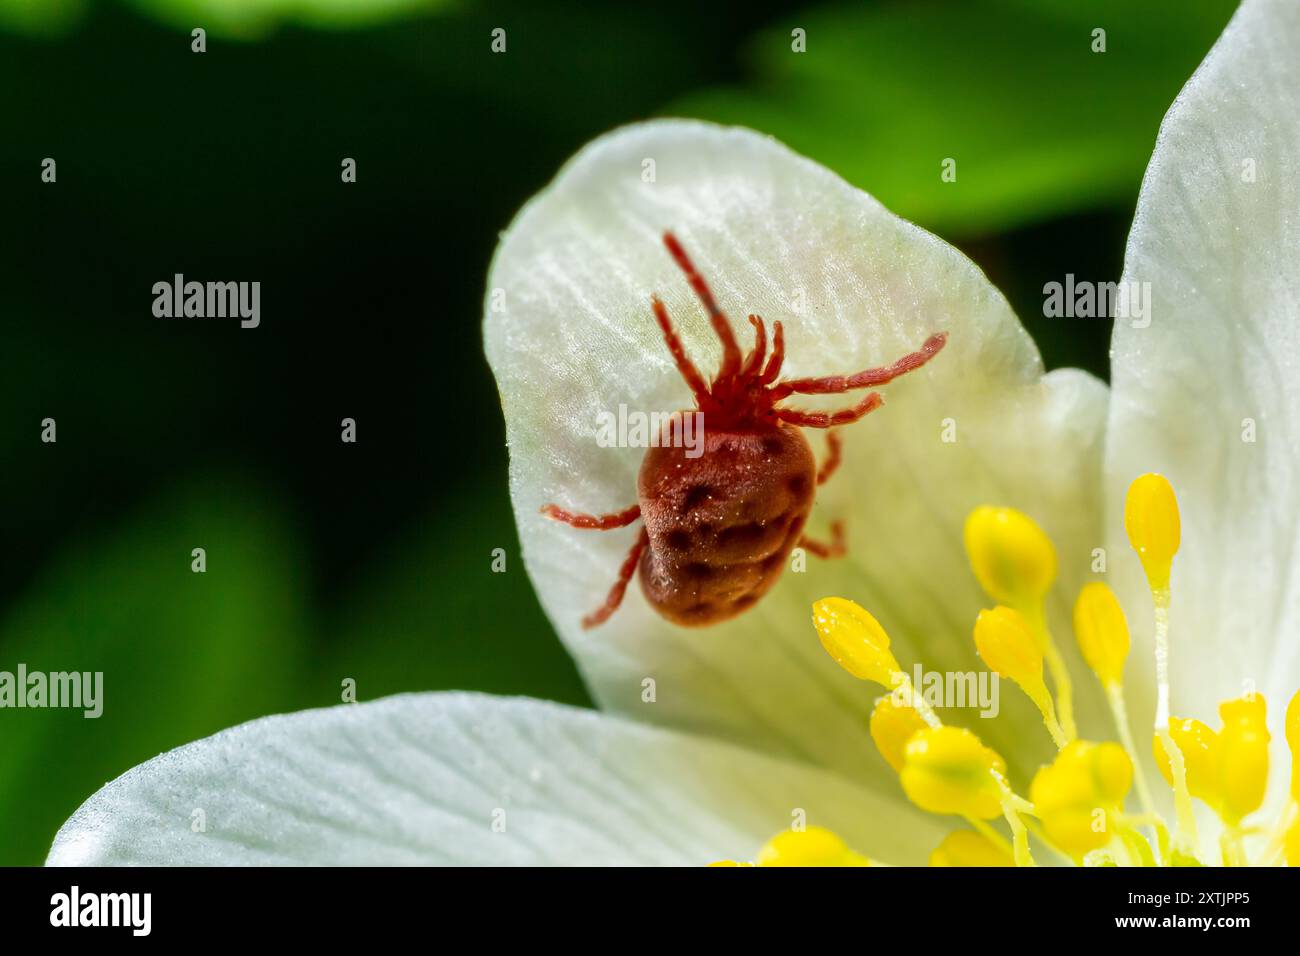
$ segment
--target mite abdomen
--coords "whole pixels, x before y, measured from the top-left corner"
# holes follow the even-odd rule
[[[638,479],[639,502],[650,544],[639,562],[642,591],[659,612],[676,623],[689,626],[709,625],[741,613],[766,593],[779,577],[790,551],[798,540],[813,501],[817,470],[810,447],[799,430],[784,424],[744,432],[710,431],[705,422],[703,455],[690,459],[682,447],[660,447],[648,449]]]

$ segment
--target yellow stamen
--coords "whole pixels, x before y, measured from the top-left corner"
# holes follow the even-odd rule
[[[962,815],[976,819],[991,819],[1002,813],[1002,796],[997,780],[1005,774],[1005,763],[1001,757],[982,743],[976,735],[965,729],[945,726],[937,728],[928,727],[912,735],[904,749],[904,764],[899,778],[907,796],[919,807],[933,813]]]
[[[974,639],[980,655],[988,666],[1000,675],[1016,682],[1039,709],[1045,724],[1058,747],[1064,747],[1069,740],[1057,721],[1052,699],[1042,678],[1043,656],[1038,644],[1022,616],[1010,607],[1000,606],[979,612],[974,630]]]
[[[1133,780],[1133,766],[1123,748],[1112,742],[1097,743],[1074,741],[1060,751],[1053,763],[1040,769],[1031,784],[1030,798],[1051,842],[1077,859],[1110,843],[1117,831],[1116,821]]]
[[[1057,568],[1055,549],[1048,537],[1032,519],[1015,509],[984,506],[971,511],[965,524],[964,535],[965,546],[974,572],[985,592],[998,602],[1015,606],[1041,599],[1055,579]]]
[[[1022,616],[1010,607],[999,606],[993,609],[980,610],[974,628],[974,639],[978,652],[988,666],[1001,676],[1022,684],[1042,684],[1042,653]]]
[[[1012,832],[1013,838],[1013,857],[1017,867],[1028,867],[1036,865],[1031,855],[1028,841],[1029,827],[1021,816],[1022,813],[1031,815],[1036,812],[1034,805],[1015,794],[1006,780],[1002,770],[995,768],[989,773],[999,787],[1002,813]]]
[[[1231,826],[1259,808],[1263,801],[1267,787],[1269,762],[1268,751],[1270,736],[1266,723],[1266,702],[1262,695],[1256,693],[1221,703],[1220,710],[1223,727],[1218,736],[1217,772],[1220,797],[1219,815]]]
[[[930,855],[929,864],[933,867],[1014,867],[1015,862],[1011,854],[981,834],[967,829],[951,832]]]
[[[861,680],[870,680],[889,688],[894,685],[894,676],[902,671],[889,649],[890,641],[887,633],[875,618],[856,603],[843,598],[831,597],[816,602],[813,606],[813,622],[823,647],[832,658],[851,675]]]
[[[1135,785],[1144,815],[1158,831],[1163,822],[1156,826],[1158,820],[1148,782],[1139,762],[1135,743],[1129,723],[1123,684],[1112,684],[1106,688],[1106,696],[1121,744],[1128,755],[1135,771]]]
[[[1047,626],[1045,613],[1041,602],[1036,606],[1024,611],[1031,627],[1043,650],[1045,661],[1055,687],[1057,708],[1061,725],[1067,740],[1073,740],[1078,736],[1073,714],[1072,693],[1072,682],[1066,665]]]
[[[1148,473],[1139,477],[1130,485],[1125,504],[1125,525],[1130,544],[1138,555],[1144,569],[1152,595],[1155,624],[1154,640],[1157,699],[1154,729],[1164,751],[1174,792],[1177,823],[1175,842],[1177,854],[1194,857],[1197,843],[1195,817],[1187,784],[1183,756],[1170,730],[1169,706],[1170,690],[1168,678],[1170,586],[1172,563],[1181,543],[1180,519],[1176,496],[1168,480],[1158,474]]]
[[[1130,486],[1126,499],[1125,512],[1125,527],[1131,545],[1138,554],[1153,592],[1168,590],[1173,559],[1180,546],[1180,518],[1176,496],[1170,483],[1161,475],[1149,473],[1136,479]]]
[[[1173,718],[1168,731],[1183,760],[1186,786],[1190,795],[1213,807],[1217,805],[1219,799],[1217,765],[1218,740],[1215,732],[1200,720]],[[1153,741],[1153,752],[1160,772],[1169,785],[1174,785],[1170,758],[1161,736],[1156,734]]]
[[[1082,588],[1074,606],[1073,621],[1077,641],[1084,660],[1103,686],[1120,740],[1135,770],[1135,784],[1143,811],[1148,817],[1155,817],[1154,805],[1146,779],[1142,773],[1128,720],[1123,684],[1123,672],[1131,644],[1130,634],[1123,610],[1112,590],[1103,582],[1090,582]]]
[[[754,864],[761,867],[862,867],[872,865],[870,860],[848,848],[841,838],[831,831],[822,827],[812,826],[802,831],[787,830],[777,834],[760,850]]]
[[[873,710],[869,723],[871,735],[881,755],[894,770],[901,774],[905,765],[906,744],[920,731],[943,726],[936,716],[912,692],[910,681],[902,674],[895,676],[899,687],[894,693],[878,700]],[[995,847],[1000,847],[1010,862],[1012,846],[983,820],[967,815],[967,822]],[[918,704],[925,709],[918,711]]]
[[[901,772],[904,762],[904,750],[908,740],[917,732],[929,726],[915,708],[898,702],[894,695],[888,695],[877,701],[870,718],[869,727],[872,738],[882,756],[896,772]]]
[[[965,524],[964,541],[972,568],[983,589],[995,601],[1019,611],[1025,618],[1039,645],[1055,685],[1057,710],[1066,738],[1073,739],[1076,734],[1072,708],[1072,686],[1068,672],[1051,636],[1042,603],[1057,574],[1057,556],[1051,540],[1034,520],[1014,508],[983,506],[971,512]]]
[[[1241,822],[1263,805],[1269,766],[1264,698],[1252,694],[1220,705],[1223,729],[1217,733],[1198,721],[1169,718],[1169,631],[1172,564],[1181,543],[1177,499],[1165,478],[1149,473],[1133,482],[1126,500],[1125,529],[1146,573],[1154,607],[1157,696],[1153,748],[1160,771],[1174,790],[1177,825],[1173,832],[1154,810],[1136,755],[1125,706],[1124,671],[1132,643],[1124,613],[1110,588],[1097,581],[1081,589],[1072,616],[1080,652],[1106,692],[1121,743],[1077,741],[1069,716],[1071,684],[1046,620],[1044,598],[1058,571],[1051,541],[1031,519],[1014,509],[982,508],[972,513],[965,528],[966,547],[979,582],[1000,605],[980,613],[973,630],[976,647],[990,669],[1016,682],[1035,703],[1061,752],[1033,778],[1028,801],[1011,790],[1003,759],[966,729],[944,726],[894,658],[888,634],[872,615],[852,601],[830,597],[814,604],[814,623],[824,648],[851,675],[893,690],[873,706],[870,722],[871,737],[913,803],[930,812],[963,816],[972,828],[951,834],[930,856],[933,866],[1034,865],[1029,846],[1030,833],[1063,861],[1088,865],[1201,866],[1192,798],[1204,801],[1222,818],[1221,852],[1225,865],[1300,863],[1300,692],[1290,701],[1284,723],[1293,758],[1290,795],[1279,817],[1265,826]],[[779,835],[762,850],[764,865],[871,865],[831,833]],[[1134,787],[1143,805],[1141,814],[1125,814],[1124,801]],[[1246,855],[1247,837],[1267,843],[1253,861]],[[989,823],[1001,814],[1010,828],[1011,842]],[[1055,699],[1044,676],[1048,669]],[[1147,837],[1137,827],[1153,828]]]
[[[1194,812],[1190,800],[1194,796],[1213,806],[1218,802],[1214,784],[1217,742],[1215,733],[1200,721],[1190,720],[1176,720],[1156,732],[1154,740],[1154,753],[1159,770],[1174,791],[1176,819],[1175,855],[1195,858],[1197,840]]]
[[[1085,661],[1105,687],[1122,685],[1123,671],[1130,648],[1130,635],[1123,611],[1111,589],[1103,582],[1091,582],[1083,587],[1074,606],[1073,620],[1077,641]]]

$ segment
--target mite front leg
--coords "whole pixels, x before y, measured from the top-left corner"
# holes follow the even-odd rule
[[[770,385],[779,375],[784,359],[784,338],[782,322],[775,320],[774,327],[773,350],[763,370],[760,381],[765,385]]]
[[[829,413],[817,412],[808,412],[785,408],[775,408],[775,414],[780,420],[790,424],[805,427],[828,428],[855,422],[880,406],[883,401],[879,393],[872,392],[856,405],[850,408]]]
[[[663,234],[663,242],[673,258],[684,273],[689,283],[707,312],[714,330],[722,345],[723,354],[716,381],[725,381],[733,377],[741,368],[742,356],[731,326],[716,301],[709,287],[675,236],[670,231]]]
[[[847,552],[847,548],[844,535],[843,522],[836,521],[831,524],[832,541],[828,544],[804,536],[799,539],[798,546],[822,559],[830,559],[843,557]]]
[[[773,397],[778,400],[793,393],[806,394],[831,394],[883,385],[924,365],[942,349],[947,339],[947,333],[936,333],[928,338],[919,350],[904,356],[888,366],[868,369],[846,376],[832,376],[798,379],[777,383],[772,390]]]
[[[697,404],[702,407],[709,401],[710,396],[708,386],[704,378],[687,354],[674,328],[664,305],[657,297],[652,297],[651,302],[653,311],[669,351],[680,373],[690,389]]]
[[[583,618],[581,623],[584,629],[591,629],[605,622],[620,606],[628,584],[635,572],[641,556],[648,545],[648,532],[643,528],[620,568],[617,580],[609,592],[603,604],[597,609]]]

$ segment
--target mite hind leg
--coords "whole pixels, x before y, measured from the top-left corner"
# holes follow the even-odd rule
[[[825,484],[838,469],[842,460],[842,454],[841,439],[836,431],[827,431],[827,456],[818,469],[816,480],[818,486]]]
[[[831,524],[831,541],[827,543],[810,538],[805,535],[800,538],[798,546],[822,559],[832,559],[844,557],[847,552],[847,548],[842,521],[836,521]]]
[[[798,546],[822,559],[831,559],[843,557],[847,551],[842,521],[834,521],[830,527],[832,538],[829,543],[816,540],[805,535],[799,539]],[[838,469],[842,460],[841,441],[836,431],[827,431],[828,454],[818,469],[816,479],[817,486],[824,484]]]
[[[635,543],[620,567],[617,578],[602,605],[582,619],[583,628],[588,629],[598,626],[608,619],[621,604],[628,584],[635,572],[640,556],[648,545],[648,533],[643,527]],[[595,515],[568,511],[552,503],[541,507],[541,512],[550,518],[576,528],[594,530],[612,530],[629,525],[640,517],[640,505],[634,505],[622,511],[603,515]]]
[[[621,605],[627,586],[635,572],[642,554],[648,546],[648,533],[643,526],[636,541],[628,553],[619,570],[618,577],[601,606],[582,618],[583,630],[594,628],[605,622]]]

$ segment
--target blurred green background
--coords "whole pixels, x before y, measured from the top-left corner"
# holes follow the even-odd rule
[[[0,267],[0,541],[0,669],[104,671],[105,711],[98,721],[62,710],[0,710],[0,864],[39,864],[59,824],[100,784],[161,751],[254,716],[337,703],[346,677],[364,700],[408,689],[469,688],[590,703],[523,575],[507,494],[503,423],[478,332],[485,271],[500,229],[582,143],[616,125],[656,115],[689,115],[748,125],[775,135],[967,251],[1008,295],[1052,365],[1080,365],[1105,376],[1108,322],[1042,318],[1042,284],[1065,278],[1117,280],[1137,189],[1163,112],[1229,18],[1230,0],[909,0],[816,4],[762,0],[702,12],[691,0],[660,0],[652,5],[460,0],[0,0],[0,87],[7,91],[0,157],[0,212],[7,239]],[[179,271],[195,278],[262,281],[262,327],[245,332],[233,321],[154,319],[151,285]],[[208,53],[190,52],[192,27],[208,29]],[[358,160],[358,183],[340,183],[342,157]],[[207,574],[190,573],[191,548],[207,549]],[[358,443],[339,441],[341,418],[357,419]],[[58,184],[40,183],[43,158],[57,159]],[[506,549],[510,573],[491,573],[491,550]],[[58,444],[39,441],[43,418],[57,419]],[[940,162],[957,159],[957,182],[940,183]],[[489,51],[493,28],[507,30],[506,54]],[[1106,30],[1106,53],[1092,52],[1094,28]],[[791,51],[793,29],[805,30],[806,53]]]

